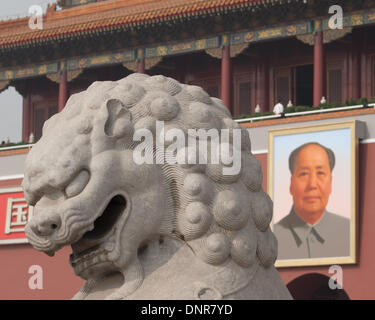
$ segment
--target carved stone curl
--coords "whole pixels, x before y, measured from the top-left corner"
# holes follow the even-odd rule
[[[73,70],[67,71],[67,81],[70,82],[79,76],[83,71],[83,69],[76,69],[78,70]],[[46,77],[50,80],[57,83],[60,83],[60,72],[56,72],[58,73],[47,74]]]
[[[4,92],[8,87],[10,83],[11,82],[7,80],[3,80],[1,81],[0,82],[0,94],[3,90]]]
[[[135,61],[131,61],[122,63],[123,67],[124,67],[131,71],[136,72],[137,72],[137,64],[138,66],[137,60],[133,60]]]
[[[74,298],[81,299],[291,299],[290,295],[273,265],[277,255],[277,243],[269,227],[269,222],[272,216],[272,202],[261,189],[260,166],[253,158],[247,132],[233,121],[227,109],[219,99],[212,98],[200,87],[181,84],[171,78],[134,73],[118,81],[94,82],[86,91],[72,95],[63,110],[45,122],[42,138],[34,145],[26,160],[23,186],[27,202],[34,207],[34,214],[26,227],[26,234],[33,247],[51,256],[64,245],[72,245],[70,262],[76,274],[87,281]],[[220,163],[213,170],[209,151],[206,163],[193,164],[164,162],[172,156],[168,152],[172,141],[158,149],[152,146],[162,135],[154,135],[162,120],[167,128],[177,130],[183,138],[192,137],[191,128],[216,130],[220,138],[228,129],[233,137],[247,137],[233,152],[242,151],[238,158],[242,167],[230,179],[219,170],[228,169],[228,163]],[[197,159],[186,146],[176,146],[175,152],[179,159]],[[140,156],[143,151],[151,150],[151,162],[137,162],[135,156]],[[208,140],[206,150],[218,151],[213,140]],[[219,147],[228,147],[232,143],[220,142]],[[142,133],[147,139],[135,139]],[[199,146],[198,155],[204,151]]]
[[[153,57],[151,58],[145,58],[145,70],[148,70],[157,65],[162,59],[162,57]],[[138,68],[138,61],[136,60],[132,61],[126,62],[125,61],[122,65],[129,70],[134,71],[132,72],[137,72]]]
[[[352,32],[352,27],[347,27],[342,29],[328,30],[323,31],[323,41],[325,44],[339,39],[342,38],[348,34]],[[297,35],[296,38],[301,41],[312,46],[313,44],[314,46],[314,35],[312,32],[311,34]]]
[[[206,49],[204,50],[206,53],[214,58],[221,59],[222,57],[222,48],[220,47],[221,48],[216,48]]]
[[[240,43],[242,44],[231,45],[230,48],[230,55],[232,58],[236,56],[245,50],[249,45],[248,43]]]
[[[164,57],[154,57],[150,58],[145,58],[145,68],[146,70],[150,69],[158,64],[163,58]]]
[[[241,44],[230,45],[230,57],[232,58],[236,56],[245,50],[249,45],[248,43],[239,43]],[[221,47],[219,48],[215,48],[207,49],[203,50],[209,55],[215,58],[220,59],[222,58],[222,49]]]

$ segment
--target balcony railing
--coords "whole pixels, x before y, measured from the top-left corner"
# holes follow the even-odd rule
[[[324,109],[320,109],[309,111],[303,111],[290,113],[286,113],[277,115],[271,115],[252,117],[240,119],[233,119],[238,123],[245,123],[266,120],[294,117],[299,116],[317,114],[333,112],[359,109],[370,108],[375,108],[375,103],[371,103],[366,105],[357,105],[341,107],[332,108]],[[0,151],[14,150],[27,148],[31,149],[34,144],[26,143],[24,144],[8,146],[7,145],[3,146],[0,146]]]
[[[340,107],[325,109],[320,109],[308,111],[295,112],[291,113],[287,113],[275,115],[262,116],[252,117],[240,119],[235,119],[236,122],[241,123],[258,121],[262,120],[266,120],[282,118],[299,116],[306,115],[325,113],[350,110],[368,108],[375,108],[375,103],[370,103],[372,104],[363,105],[359,105]]]
[[[15,145],[11,146],[4,145],[6,146],[0,146],[0,151],[4,151],[20,149],[29,148],[30,150],[33,145],[34,144],[32,144],[23,144],[19,145]]]

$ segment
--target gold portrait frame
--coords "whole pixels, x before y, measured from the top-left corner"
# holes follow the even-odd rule
[[[326,265],[343,264],[353,264],[357,263],[357,227],[358,205],[358,149],[359,137],[364,128],[359,121],[353,120],[352,121],[340,122],[317,125],[305,126],[283,129],[268,130],[268,145],[267,168],[267,193],[274,202],[274,178],[275,144],[275,137],[289,135],[297,135],[306,133],[310,133],[343,129],[350,129],[350,179],[351,183],[350,190],[350,234],[348,235],[350,238],[350,256],[313,258],[297,259],[288,259],[276,260],[275,267],[289,267],[312,266]],[[274,216],[271,222],[271,230],[274,231],[273,225]]]

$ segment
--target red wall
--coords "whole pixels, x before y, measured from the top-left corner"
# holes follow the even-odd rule
[[[73,271],[68,262],[71,251],[70,247],[66,247],[61,250],[52,258],[35,250],[29,244],[20,244],[16,245],[0,245],[0,299],[70,299],[79,289],[83,284],[83,280],[74,275]],[[375,256],[373,234],[375,223],[375,202],[374,198],[375,186],[375,144],[360,145],[359,168],[359,257],[357,265],[343,265],[343,287],[351,299],[375,299],[375,278],[373,274],[375,267]],[[319,273],[329,277],[328,266],[321,267],[309,267],[279,268],[280,275],[286,284],[300,276],[309,273]],[[28,273],[29,267],[33,265],[38,265],[42,267],[43,273],[43,289],[31,290],[28,285],[29,280],[32,275]],[[260,154],[255,156],[261,161],[263,172],[263,187],[266,191],[267,171],[267,154]]]
[[[0,246],[0,299],[70,299],[80,288],[84,282],[82,279],[74,275],[73,271],[68,262],[71,251],[71,247],[66,247],[61,250],[52,258],[34,249],[28,244],[18,244],[14,245],[4,245]],[[43,289],[35,289],[33,290],[29,288],[29,280],[35,272],[28,274],[31,265],[38,265],[42,267],[43,275]]]
[[[343,273],[343,288],[351,299],[375,299],[375,279],[374,275],[375,265],[374,234],[375,218],[375,201],[374,197],[375,191],[375,144],[364,144],[359,146],[359,204],[358,241],[359,245],[358,258],[358,263],[355,265],[342,265]],[[329,277],[331,276],[328,272],[329,266],[323,266],[319,267],[297,267],[279,268],[278,271],[286,285],[296,278],[307,273],[318,273]],[[267,154],[256,155],[262,165],[262,169],[265,174],[267,168]],[[266,176],[264,173],[263,184],[264,191],[266,189]]]

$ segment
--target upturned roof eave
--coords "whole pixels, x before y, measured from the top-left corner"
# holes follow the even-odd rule
[[[122,0],[114,2],[103,2],[93,3],[83,7],[76,7],[59,11],[48,12],[43,18],[46,22],[47,26],[44,30],[32,30],[28,29],[27,32],[11,33],[0,38],[0,48],[14,48],[40,42],[52,41],[69,36],[78,36],[91,31],[95,31],[104,32],[113,28],[142,26],[153,23],[179,19],[183,20],[190,16],[202,15],[209,13],[217,13],[223,10],[232,10],[242,6],[252,6],[257,4],[261,4],[265,5],[269,3],[282,2],[281,0],[214,0],[204,1],[200,0],[190,1],[189,0],[183,1],[176,0],[168,2],[176,4],[171,8],[168,7],[160,8],[160,1],[144,0],[137,0],[129,1]],[[138,7],[138,12],[124,16],[98,18],[82,23],[68,24],[56,27],[47,28],[67,18],[73,19],[82,16],[87,17],[91,15],[95,18],[95,14],[99,9],[103,9],[105,13],[109,13],[113,10],[128,8],[134,9]],[[13,30],[22,24],[28,23],[28,18],[24,18],[13,21],[0,22],[0,29],[8,28]],[[191,9],[187,5],[195,4]],[[73,28],[74,30],[68,31]]]

